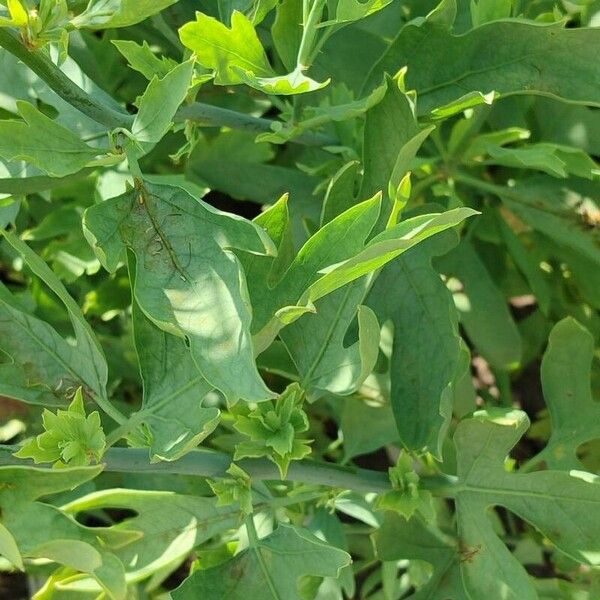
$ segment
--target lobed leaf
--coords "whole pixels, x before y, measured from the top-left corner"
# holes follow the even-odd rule
[[[400,31],[369,75],[367,90],[379,81],[383,73],[394,73],[401,67],[408,67],[406,81],[408,88],[416,90],[419,98],[418,114],[426,115],[441,107],[453,104],[473,91],[483,95],[494,92],[501,97],[517,94],[530,94],[548,96],[568,102],[600,107],[600,95],[594,82],[598,80],[598,65],[589,59],[589,48],[598,45],[600,33],[594,28],[565,29],[556,25],[538,24],[516,21],[492,21],[461,35],[454,35],[447,29],[431,23],[409,24]],[[464,109],[457,105],[456,112]]]
[[[274,252],[271,241],[261,228],[241,218],[225,214],[194,198],[183,189],[172,186],[141,182],[129,192],[88,209],[84,217],[85,233],[106,270],[115,271],[127,246],[137,258],[134,294],[141,309],[153,323],[168,333],[186,339],[196,366],[206,381],[232,399],[243,398],[249,401],[264,400],[273,396],[261,379],[256,368],[250,333],[251,316],[243,273],[235,256],[230,249],[234,248],[253,253],[265,254]]]
[[[260,540],[256,544],[222,565],[208,569],[195,571],[172,595],[175,600],[180,600],[205,595],[215,598],[230,598],[234,600],[250,597],[279,599],[300,600],[298,588],[298,579],[305,575],[330,576],[336,577],[341,569],[351,562],[348,554],[321,541],[308,531],[288,525],[279,525],[275,532]]]
[[[57,123],[37,110],[34,106],[26,102],[18,101],[17,106],[23,121],[6,120],[0,121],[0,156],[10,161],[17,160],[25,160],[53,177],[61,177],[80,171],[100,152],[84,142],[73,132]]]

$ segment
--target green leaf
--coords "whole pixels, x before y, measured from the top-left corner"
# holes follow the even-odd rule
[[[286,253],[276,259],[256,257],[242,259],[247,275],[251,301],[255,309],[253,327],[258,347],[263,349],[283,326],[292,322],[311,309],[314,302],[365,275],[376,270],[425,239],[457,224],[476,212],[469,209],[458,209],[444,213],[426,215],[407,220],[366,241],[377,221],[380,210],[380,199],[376,196],[349,209],[328,223],[306,242],[293,260]],[[286,199],[284,198],[254,221],[264,227],[280,247],[290,235]]]
[[[299,577],[306,575],[337,577],[340,570],[350,563],[350,556],[345,552],[325,543],[306,530],[286,525],[279,525],[275,532],[259,540],[256,544],[222,565],[204,570],[195,571],[183,584],[172,593],[174,600],[184,600],[204,596],[216,599],[240,600],[244,598],[271,598],[275,600],[300,600],[299,588]]]
[[[58,410],[56,414],[45,409],[43,417],[44,432],[28,442],[14,455],[20,458],[32,458],[35,463],[52,462],[56,466],[88,466],[92,461],[99,462],[105,449],[106,441],[100,421],[100,414],[95,411],[86,416],[81,388],[79,388],[67,410]]]
[[[153,77],[144,93],[141,97],[138,105],[139,109],[135,117],[131,130],[135,147],[135,153],[139,155],[138,147],[142,155],[148,152],[167,132],[170,128],[176,111],[185,98],[190,84],[193,68],[193,61],[188,61],[177,66],[162,78]]]
[[[492,411],[480,411],[459,424],[455,436],[458,458],[458,479],[454,496],[457,508],[458,539],[452,542],[430,527],[427,531],[419,521],[404,523],[398,519],[390,519],[375,536],[380,556],[385,560],[404,558],[418,558],[434,564],[434,574],[431,581],[414,598],[433,598],[441,600],[453,593],[457,597],[478,598],[489,597],[510,599],[537,600],[538,596],[528,574],[498,536],[487,513],[488,506],[503,506],[532,525],[563,553],[579,563],[598,564],[600,560],[596,542],[600,526],[598,519],[589,519],[600,500],[600,484],[594,476],[580,472],[547,471],[532,473],[508,473],[503,464],[507,454],[527,429],[529,422],[524,412],[498,409]]]
[[[250,457],[260,457],[265,456],[277,465],[282,479],[285,479],[289,465],[292,460],[300,460],[310,453],[310,446],[311,440],[297,438],[297,435],[306,432],[309,426],[308,419],[302,407],[303,393],[298,384],[294,383],[289,385],[279,398],[274,401],[260,403],[256,408],[251,410],[243,405],[238,408],[234,425],[235,429],[250,439],[235,445],[234,460]]]
[[[295,0],[281,0],[276,9],[276,16],[273,24],[271,30],[274,46],[285,67],[291,71],[295,68],[303,31],[302,24],[303,20],[302,5]]]
[[[234,11],[231,17],[231,29],[216,19],[200,12],[196,12],[196,21],[186,23],[179,31],[181,40],[184,45],[195,53],[198,60],[204,67],[215,70],[215,83],[219,85],[227,85],[243,83],[243,74],[248,73],[255,77],[270,77],[274,75],[263,47],[250,20],[242,12]]]
[[[72,489],[92,479],[100,473],[103,467],[88,467],[68,468],[53,470],[22,466],[14,467],[0,467],[0,504],[2,508],[3,529],[13,537],[22,558],[43,558],[89,574],[96,580],[98,588],[105,591],[112,600],[126,600],[126,587],[123,566],[111,552],[116,547],[132,540],[132,532],[116,532],[104,527],[88,528],[78,523],[56,507],[36,501],[40,497]],[[12,560],[16,560],[13,547]],[[100,550],[96,549],[100,540]]]
[[[383,99],[367,112],[364,132],[363,155],[364,174],[360,196],[367,197],[379,191],[386,193],[393,174],[396,187],[409,168],[410,161],[415,155],[420,145],[431,130],[422,128],[418,123],[415,114],[415,102],[405,93],[404,72],[392,79],[386,76],[386,93]],[[401,156],[401,164],[397,164]]]
[[[134,337],[144,389],[141,411],[132,417],[136,420],[142,420],[148,429],[146,434],[150,452],[150,462],[162,460],[176,460],[194,448],[215,429],[219,421],[220,412],[216,407],[206,408],[202,406],[203,400],[213,388],[198,372],[188,348],[182,339],[167,333],[155,326],[144,314],[136,302],[133,306],[133,319]]]
[[[270,64],[252,23],[243,13],[234,10],[231,17],[231,29],[212,17],[196,12],[196,21],[188,23],[180,29],[180,37],[183,44],[194,52],[198,60],[203,66],[215,71],[215,83],[219,85],[228,85],[244,83],[268,94],[290,95],[314,91],[327,85],[330,81],[318,82],[304,75],[305,66],[298,65],[287,75],[277,75]]]
[[[217,506],[227,506],[233,504],[239,504],[240,510],[244,516],[250,515],[253,511],[251,478],[246,472],[233,462],[227,470],[227,472],[231,477],[208,482],[213,492],[217,498]]]
[[[382,324],[391,319],[393,326],[392,356],[390,362],[391,402],[400,438],[404,446],[412,450],[426,449],[439,456],[443,439],[451,416],[450,390],[458,365],[460,350],[457,317],[450,293],[431,264],[432,258],[445,253],[457,243],[457,236],[449,232],[426,242],[384,268],[374,284],[367,301]],[[419,340],[419,349],[415,352],[415,340]]]
[[[499,213],[497,217],[501,236],[512,259],[519,270],[523,273],[531,287],[542,312],[547,315],[551,301],[551,292],[548,283],[544,278],[541,270],[529,253],[527,248],[513,231]]]
[[[481,411],[459,425],[455,435],[458,457],[459,490],[456,496],[459,537],[461,541],[461,552],[470,551],[469,559],[461,563],[462,576],[466,589],[474,598],[486,594],[522,599],[537,598],[527,574],[496,535],[484,510],[491,504],[503,506],[534,526],[560,550],[575,561],[587,564],[598,564],[600,560],[596,542],[600,531],[600,522],[590,518],[600,500],[600,485],[593,476],[579,472],[546,471],[527,474],[508,474],[502,465],[505,456],[521,437],[529,425],[526,415],[519,411],[499,411],[493,414]]]
[[[370,404],[354,398],[344,399],[343,410],[340,423],[344,441],[344,458],[346,462],[354,457],[373,452],[386,445],[397,441],[398,435],[393,413],[389,405]]]
[[[567,105],[549,98],[537,97],[535,103],[535,119],[533,128],[538,139],[579,148],[592,155],[597,156],[600,152],[600,121],[597,117],[596,109],[583,106]]]
[[[268,77],[257,77],[251,72],[245,71],[239,68],[233,67],[233,71],[237,71],[242,82],[267,94],[280,95],[290,95],[311,92],[322,89],[328,85],[330,81],[329,79],[322,82],[318,82],[305,75],[302,68],[298,67],[291,72],[285,75],[275,75]]]
[[[177,2],[179,0],[91,0],[84,12],[72,19],[71,24],[77,28],[96,30],[125,27],[136,24],[145,19],[160,12],[165,8]]]
[[[600,106],[600,93],[594,83],[598,77],[598,65],[589,59],[589,48],[598,44],[600,32],[594,28],[565,29],[556,25],[549,26],[517,21],[498,21],[478,27],[462,35],[454,35],[446,29],[430,24],[410,24],[402,28],[378,63],[374,67],[369,78],[368,89],[377,84],[384,72],[394,73],[402,66],[408,66],[406,81],[408,89],[416,89],[419,99],[418,114],[425,115],[440,107],[453,103],[472,91],[484,94],[494,91],[501,97],[516,94],[531,94],[549,96],[573,103]]]
[[[92,386],[94,381],[94,366],[78,346],[74,346],[65,341],[50,325],[20,310],[6,288],[2,287],[0,291],[0,331],[1,335],[0,348],[9,360],[0,365],[0,393],[7,397],[21,400],[33,404],[41,404],[45,406],[65,406],[77,387],[81,385]]]
[[[119,51],[127,60],[130,67],[135,70],[141,73],[146,79],[151,80],[156,76],[163,78],[177,66],[176,62],[170,58],[163,56],[157,56],[152,50],[146,41],[142,41],[142,46],[131,40],[112,40],[112,42]]]
[[[5,526],[0,523],[0,554],[4,557],[14,566],[23,572],[25,569],[21,555],[16,542],[14,538]]]
[[[393,0],[367,0],[363,2],[359,0],[338,0],[337,6],[335,12],[335,19],[336,23],[356,21],[366,17],[386,7]]]
[[[110,489],[92,493],[71,502],[62,508],[72,516],[92,511],[113,508],[134,511],[134,515],[111,527],[113,535],[129,535],[129,541],[116,549],[114,553],[126,567],[127,581],[142,581],[154,573],[164,569],[168,573],[190,554],[194,548],[225,531],[237,527],[240,516],[239,507],[217,507],[214,498],[182,495],[170,492],[118,489]]]
[[[456,248],[436,262],[444,274],[452,277],[449,283],[450,287],[455,290],[454,297],[460,320],[469,338],[481,354],[496,368],[508,370],[521,362],[521,341],[519,332],[504,297],[479,257],[473,245],[464,239]],[[490,314],[494,315],[493,319],[488,318]]]
[[[507,148],[490,144],[486,144],[485,151],[490,157],[485,163],[517,168],[536,169],[558,178],[565,178],[570,174],[589,179],[596,177],[600,174],[600,170],[592,158],[583,151],[566,146],[546,143],[538,143],[516,148]]]
[[[494,20],[505,19],[511,16],[515,2],[514,0],[471,0],[470,7],[473,26],[477,27]]]
[[[411,218],[403,221],[372,238],[362,251],[342,263],[323,269],[325,274],[311,286],[307,294],[312,302],[365,274],[375,271],[413,247],[432,236],[459,225],[466,219],[480,213],[470,208],[463,207],[454,209],[441,213],[432,213]]]
[[[334,175],[329,182],[327,188],[324,198],[320,221],[322,226],[341,214],[356,204],[355,191],[357,183],[359,179],[360,165],[359,161],[351,161],[342,166]]]
[[[18,101],[17,106],[23,120],[0,120],[0,156],[10,161],[17,160],[24,160],[54,177],[62,177],[81,170],[89,161],[102,152],[84,143],[76,134],[57,123],[26,102]]]
[[[565,470],[583,468],[576,452],[580,445],[600,437],[600,405],[594,400],[590,387],[591,366],[594,353],[594,341],[592,335],[573,318],[568,317],[558,322],[551,331],[547,348],[542,361],[541,373],[543,392],[550,416],[551,424],[551,434],[546,446],[539,454],[532,459],[531,465],[543,463],[549,468]]]
[[[362,304],[368,289],[369,279],[365,278],[341,288],[315,304],[315,314],[306,314],[282,330],[280,336],[294,362],[300,378],[300,384],[313,401],[326,392],[346,396],[358,390],[375,365],[378,356],[380,333],[379,324],[375,315],[370,308]],[[345,344],[345,335],[356,317],[358,325],[358,340],[351,345]]]
[[[246,15],[255,26],[261,23],[267,15],[275,6],[279,0],[221,0],[215,10],[211,8],[211,12],[217,12],[221,21],[229,24],[233,12],[237,11]]]
[[[0,17],[0,27],[20,27],[27,26],[29,19],[27,11],[23,6],[20,0],[7,0],[6,4],[10,18]]]
[[[518,185],[511,188],[495,186],[495,193],[500,196],[507,207],[536,230],[552,239],[556,243],[574,251],[596,264],[600,264],[600,249],[598,245],[598,233],[594,227],[593,215],[595,210],[595,183],[588,188],[573,179],[568,186],[548,178],[539,177],[520,181]],[[585,218],[589,208],[591,219]]]
[[[82,384],[102,400],[107,398],[106,387],[108,371],[103,351],[96,336],[84,317],[79,307],[47,264],[13,233],[4,230],[3,235],[7,242],[18,252],[32,272],[48,286],[60,300],[67,310],[75,334],[76,346],[67,343],[55,333],[49,325],[24,313],[18,317],[21,329],[26,333],[5,339],[13,345],[7,346],[9,355],[14,357],[16,364],[27,365],[39,350],[33,349],[46,346],[47,350],[39,366],[39,370],[32,380],[35,385],[48,386],[59,391],[78,387]],[[9,306],[7,294],[2,294],[4,305],[13,318],[18,318],[15,306]],[[9,327],[17,327],[16,322]],[[20,349],[19,344],[25,344]],[[27,374],[27,368],[22,373]]]
[[[197,369],[207,381],[231,399],[240,398],[250,401],[261,401],[273,396],[261,379],[255,366],[252,342],[249,334],[251,318],[242,270],[231,248],[259,254],[274,252],[271,241],[261,228],[239,217],[225,214],[196,199],[180,188],[140,182],[136,188],[87,210],[83,219],[86,235],[105,268],[114,272],[122,257],[125,246],[136,256],[135,297],[141,309],[155,324],[166,332],[186,339]]]
[[[319,507],[314,511],[314,515],[306,527],[319,538],[336,547],[343,550],[348,551],[348,542],[346,533],[342,524],[338,516],[323,507]],[[354,597],[356,589],[352,565],[342,568],[337,578],[331,578],[331,583],[337,588],[341,588],[349,598]]]
[[[446,600],[450,598],[468,598],[461,578],[460,565],[461,555],[455,540],[441,531],[432,524],[427,524],[418,514],[408,521],[396,513],[388,511],[381,526],[373,535],[378,557],[384,561],[393,561],[407,558],[424,561],[432,565],[433,571],[430,579],[411,596],[409,600]]]
[[[430,521],[435,521],[435,513],[433,505],[431,492],[421,489],[419,476],[414,469],[414,462],[410,455],[402,451],[395,466],[387,469],[393,489],[380,495],[377,500],[377,507],[383,510],[390,510],[398,513],[408,520],[418,513]]]

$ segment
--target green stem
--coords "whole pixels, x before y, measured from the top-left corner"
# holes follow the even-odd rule
[[[109,399],[94,394],[93,398],[98,407],[100,408],[119,425],[123,425],[127,422],[127,418],[114,406],[111,403]]]
[[[163,35],[165,39],[169,42],[176,51],[181,52],[182,48],[181,42],[179,38],[169,26],[166,22],[162,14],[158,13],[151,18],[151,21],[157,31]]]
[[[312,64],[316,59],[325,44],[332,35],[344,27],[348,23],[342,23],[344,24],[329,25],[327,29],[322,33],[320,37],[317,41],[312,50],[309,59],[309,64]]]
[[[488,117],[491,110],[491,105],[484,105],[474,109],[474,114],[468,122],[468,125],[466,129],[462,131],[462,135],[450,153],[450,162],[454,165],[458,165],[474,137],[480,132]]]
[[[96,121],[111,128],[130,128],[134,117],[125,112],[117,111],[98,102],[73,82],[53,63],[43,54],[38,51],[31,51],[12,33],[0,27],[0,45],[20,60],[33,71],[56,93],[79,111]],[[180,108],[174,118],[175,122],[196,121],[209,126],[224,126],[236,129],[258,133],[271,132],[273,121],[202,103],[195,103]],[[291,142],[308,146],[318,146],[335,145],[338,140],[318,133],[306,132],[295,138]]]
[[[129,127],[133,121],[133,117],[125,112],[117,111],[102,104],[89,95],[72,81],[44,54],[39,51],[30,50],[11,32],[4,28],[0,28],[0,45],[21,61],[34,72],[56,93],[75,108],[97,122],[110,128],[121,127]]]
[[[487,192],[497,196],[504,195],[509,196],[510,192],[509,188],[490,183],[485,181],[460,172],[453,172],[451,176],[457,181],[481,191]]]
[[[133,429],[143,423],[147,415],[143,410],[133,414],[125,421],[120,423],[121,424],[106,435],[106,448],[110,448],[121,439],[127,436],[131,431]]]
[[[310,65],[310,59],[314,44],[315,37],[317,33],[317,27],[320,21],[326,0],[314,0],[313,4],[308,13],[304,15],[303,32],[297,56],[297,65],[300,70],[307,69]]]
[[[190,105],[181,107],[177,112],[174,118],[174,122],[193,121],[206,126],[225,126],[233,129],[247,131],[253,133],[273,132],[272,124],[277,121],[253,116],[212,105],[197,102]],[[306,132],[294,138],[290,142],[308,146],[319,146],[334,145],[338,143],[336,139],[319,133]]]
[[[232,457],[224,453],[200,449],[193,451],[176,461],[152,463],[148,461],[148,450],[140,448],[110,448],[104,456],[105,470],[111,472],[187,475],[203,477],[227,477],[227,471],[232,461]],[[337,464],[306,460],[292,462],[286,480],[343,489],[350,489],[360,492],[386,492],[392,488],[386,473],[351,467],[344,467]],[[254,479],[263,480],[279,480],[280,476],[276,465],[266,459],[245,459],[236,462]],[[443,475],[421,477],[421,485],[435,496],[454,497],[456,485],[455,478]],[[13,457],[12,452],[17,451],[16,447],[0,446],[0,465],[28,465],[28,462]]]
[[[258,546],[259,540],[258,536],[254,522],[254,516],[255,515],[251,514],[246,517],[245,521],[245,525],[248,537],[249,544],[252,548]]]
[[[442,180],[443,176],[440,172],[436,172],[422,179],[415,184],[412,189],[411,196],[413,198],[418,198],[422,192],[438,181]]]
[[[431,138],[444,163],[448,162],[448,153],[446,149],[442,140],[439,127],[436,127],[431,134]]]

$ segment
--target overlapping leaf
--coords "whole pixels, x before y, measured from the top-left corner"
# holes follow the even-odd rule
[[[457,209],[443,213],[425,215],[404,221],[367,241],[379,217],[380,199],[376,196],[349,209],[328,223],[306,242],[295,257],[290,252],[290,239],[289,220],[285,198],[257,218],[256,223],[264,227],[280,249],[277,259],[256,257],[243,260],[248,279],[250,297],[255,310],[252,329],[259,341],[259,348],[270,342],[283,325],[290,323],[311,309],[312,303],[359,278],[376,270],[425,239],[454,226],[475,213],[470,209]]]
[[[10,360],[0,367],[0,390],[4,395],[36,404],[53,405],[65,405],[78,387],[83,386],[85,390],[100,398],[106,398],[107,365],[99,343],[74,300],[69,296],[63,285],[45,263],[24,243],[12,233],[4,232],[5,238],[23,257],[30,269],[48,285],[66,307],[75,333],[76,345],[70,344],[55,331],[50,325],[36,317],[21,310],[6,288],[0,288],[0,320],[3,333],[0,346]]]
[[[448,232],[424,243],[385,268],[376,280],[367,300],[382,324],[391,319],[393,326],[393,340],[390,364],[391,390],[391,401],[401,441],[406,447],[417,450],[424,448],[439,454],[451,413],[450,388],[455,376],[460,352],[457,318],[450,293],[431,264],[432,258],[448,251],[456,242],[456,236]]]
[[[147,153],[166,133],[169,129],[176,111],[185,98],[189,87],[193,69],[193,62],[189,61],[176,66],[161,78],[153,77],[139,102],[138,111],[133,122],[131,131],[135,145],[135,153]]]
[[[326,392],[342,395],[347,395],[356,391],[373,369],[378,356],[380,332],[379,324],[375,315],[369,307],[362,304],[369,286],[370,278],[366,277],[342,288],[315,303],[315,313],[302,316],[296,321],[283,329],[280,335],[298,371],[302,388],[306,390],[313,400]],[[345,335],[356,317],[358,325],[358,340],[351,344],[345,344]]]
[[[600,106],[600,95],[594,82],[598,80],[598,65],[589,59],[589,48],[599,45],[600,32],[593,28],[565,29],[558,25],[551,26],[517,21],[496,21],[478,27],[462,35],[453,35],[448,29],[429,22],[422,25],[415,23],[402,28],[383,56],[371,72],[368,87],[376,85],[384,72],[394,73],[402,66],[408,66],[407,86],[417,91],[419,98],[419,114],[435,114],[448,105],[454,105],[460,110],[468,94],[477,102],[484,103],[484,95],[494,91],[501,96],[516,94],[536,94],[555,97],[569,102]]]
[[[84,221],[87,235],[105,268],[114,272],[123,256],[125,247],[131,249],[136,258],[135,295],[141,309],[155,324],[165,331],[186,339],[196,366],[207,381],[230,397],[258,401],[272,396],[260,377],[255,365],[250,330],[251,316],[243,273],[231,248],[264,255],[275,250],[262,228],[241,218],[225,214],[194,198],[181,188],[139,182],[135,189],[87,210]]]
[[[177,0],[90,0],[85,10],[70,21],[77,28],[97,30],[131,26],[157,13],[178,1]]]
[[[272,534],[259,540],[256,544],[222,565],[208,569],[195,571],[172,595],[175,600],[190,600],[195,597],[228,598],[232,600],[251,598],[264,598],[297,600],[301,598],[298,588],[300,577],[306,575],[336,577],[341,569],[350,563],[350,558],[347,553],[331,546],[320,540],[308,531],[287,525],[280,525]]]
[[[252,23],[244,14],[234,10],[231,17],[231,29],[214,18],[200,12],[196,13],[196,21],[188,23],[180,29],[180,36],[183,44],[194,52],[202,65],[215,71],[215,83],[222,85],[245,83],[269,94],[291,95],[317,90],[327,85],[328,81],[318,82],[306,76],[303,72],[305,67],[298,64],[293,71],[285,75],[277,75],[272,68]]]
[[[157,492],[114,489],[91,493],[64,506],[63,510],[71,515],[113,507],[136,512],[135,515],[110,528],[114,536],[129,536],[128,543],[121,545],[113,551],[125,567],[128,582],[132,583],[145,579],[155,572],[164,570],[165,576],[179,565],[196,546],[225,530],[235,527],[239,521],[239,510],[235,507],[216,507],[214,499],[182,495],[169,492]],[[63,589],[81,589],[99,592],[92,580],[70,578],[59,586]],[[134,537],[131,532],[138,533]]]
[[[511,369],[521,361],[521,341],[519,332],[501,291],[497,286],[470,242],[464,239],[460,245],[438,261],[440,270],[446,275],[455,279],[451,284],[456,286],[455,300],[463,327],[479,352],[495,367],[502,369]],[[492,321],[488,317],[490,310],[496,316]]]
[[[184,341],[180,338],[167,333],[155,326],[143,313],[136,302],[133,308],[133,324],[135,341],[144,388],[144,392],[141,410],[132,419],[143,422],[148,429],[139,441],[144,442],[149,446],[151,463],[160,460],[175,460],[199,444],[217,426],[220,412],[217,408],[204,408],[201,403],[213,388],[200,374]],[[137,441],[138,436],[132,438]]]
[[[572,318],[566,318],[555,325],[551,332],[548,343],[548,347],[543,357],[541,374],[544,397],[547,404],[551,422],[551,434],[546,446],[532,461],[532,465],[545,463],[548,468],[559,469],[582,468],[576,453],[580,445],[600,437],[600,405],[593,398],[590,386],[591,365],[593,357],[594,345],[593,338],[589,332]]]
[[[10,161],[17,160],[24,160],[52,176],[59,177],[74,173],[80,170],[99,153],[98,149],[93,148],[81,140],[75,133],[53,121],[30,104],[25,102],[17,102],[18,109],[23,120],[3,120],[0,124],[0,156]]]
[[[380,555],[386,560],[404,557],[423,558],[434,565],[434,574],[428,585],[416,594],[414,598],[446,598],[448,594],[467,598],[494,597],[512,599],[537,600],[538,596],[529,575],[497,535],[486,511],[491,506],[503,506],[531,524],[561,551],[577,562],[594,565],[600,562],[597,541],[600,530],[600,522],[595,516],[600,499],[600,485],[594,476],[582,472],[544,471],[533,473],[509,473],[503,463],[508,453],[527,429],[530,421],[522,411],[498,410],[489,412],[481,411],[460,423],[454,436],[458,458],[458,479],[454,496],[457,509],[458,538],[456,542],[417,522],[406,524],[396,518],[376,535]],[[406,541],[396,543],[399,535]]]
[[[45,558],[91,575],[95,580],[100,592],[102,590],[113,600],[126,600],[126,586],[123,565],[112,552],[115,548],[138,537],[136,532],[129,530],[114,531],[110,528],[89,528],[81,525],[56,507],[37,501],[40,497],[75,488],[98,475],[103,467],[86,467],[52,470],[21,466],[11,467],[0,467],[0,504],[3,524],[0,533],[0,551],[18,568],[23,568],[23,559]]]

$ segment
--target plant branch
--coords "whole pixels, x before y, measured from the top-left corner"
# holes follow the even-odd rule
[[[272,124],[278,121],[253,116],[212,105],[197,102],[190,105],[181,107],[177,112],[174,119],[176,123],[187,120],[194,121],[206,126],[224,126],[234,129],[256,133],[273,132]],[[320,146],[335,145],[339,142],[334,138],[318,133],[306,132],[290,140],[290,142],[308,146]]]
[[[130,128],[134,117],[130,114],[112,109],[97,101],[73,82],[48,58],[38,51],[29,50],[15,35],[4,28],[0,28],[0,45],[20,60],[40,77],[53,91],[79,111],[96,121],[111,128]],[[201,103],[195,103],[178,109],[174,120],[179,123],[186,120],[195,121],[210,126],[223,126],[257,133],[272,132],[272,124],[277,121],[260,118],[219,107]],[[308,146],[336,145],[337,139],[318,133],[307,132],[289,141]]]
[[[39,51],[28,49],[16,35],[4,28],[0,28],[0,45],[22,62],[41,78],[54,92],[78,110],[95,121],[110,128],[123,127],[129,127],[133,121],[133,117],[127,113],[112,109],[97,101],[73,82],[47,57]]]
[[[149,463],[147,449],[135,448],[110,448],[104,456],[105,470],[109,472],[142,473],[161,473],[207,477],[227,477],[227,471],[232,461],[231,455],[208,450],[195,450],[176,461]],[[386,473],[375,471],[310,460],[292,461],[288,471],[287,480],[344,489],[350,489],[361,492],[386,492],[392,488]],[[280,476],[276,465],[266,459],[244,459],[237,462],[252,478],[262,480],[279,480]],[[421,476],[421,485],[435,496],[451,497],[454,493],[455,479],[449,476]],[[27,461],[15,458],[12,454],[18,448],[7,446],[0,446],[0,465],[27,465]]]

